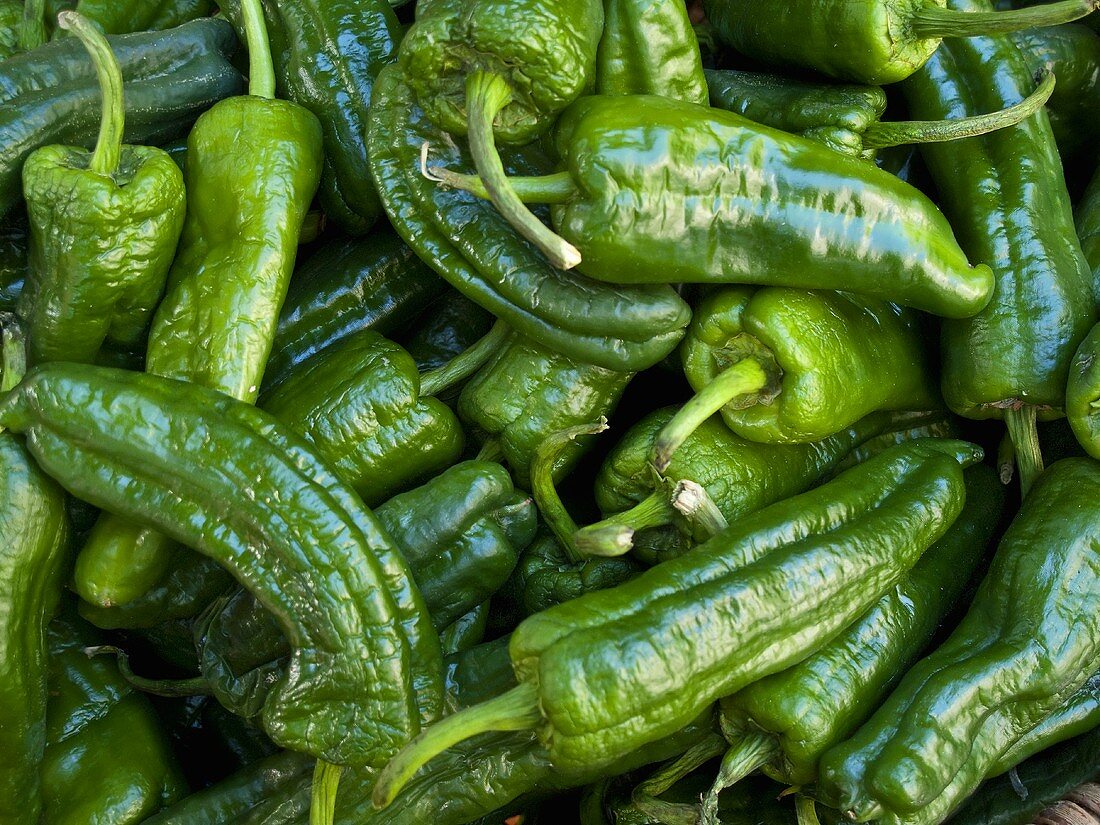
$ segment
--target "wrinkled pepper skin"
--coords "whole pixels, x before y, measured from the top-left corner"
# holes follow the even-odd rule
[[[376,764],[418,731],[421,715],[432,719],[441,703],[441,665],[437,639],[404,562],[371,513],[298,436],[264,412],[215,391],[149,374],[57,363],[36,368],[0,404],[0,426],[25,435],[37,462],[77,497],[161,531],[221,563],[274,614],[294,647],[291,668],[265,703],[263,725],[275,743],[301,750],[337,764]],[[200,456],[223,456],[218,474],[211,474]],[[264,554],[251,553],[256,536],[264,537]],[[309,610],[300,609],[306,592]]]
[[[1080,445],[1094,458],[1100,458],[1100,324],[1093,328],[1076,352],[1069,373],[1069,378],[1066,389],[1065,409],[1067,418]]]
[[[748,738],[764,732],[775,737],[780,748],[774,758],[763,766],[764,773],[787,785],[805,785],[817,779],[818,760],[832,746],[846,739],[865,721],[930,642],[939,625],[965,589],[983,557],[1004,510],[1005,494],[994,471],[980,464],[966,471],[966,502],[962,513],[942,538],[927,550],[913,569],[870,610],[809,658],[789,669],[757,681],[721,703],[724,717]],[[730,745],[737,747],[739,738],[733,737]]]
[[[297,267],[282,308],[264,375],[263,391],[267,392],[280,383],[297,367],[321,351],[363,329],[370,329],[387,336],[401,331],[427,307],[430,301],[443,294],[447,286],[389,229],[379,228],[364,238],[345,239],[328,244]]]
[[[615,588],[589,594],[526,619],[511,636],[510,654],[520,687],[539,707],[539,735],[555,768],[565,771],[596,769],[681,728],[718,697],[733,693],[758,679],[801,661],[862,614],[905,575],[925,550],[944,533],[962,509],[964,492],[962,467],[980,460],[981,450],[964,442],[925,439],[889,450],[826,485],[746,517],[689,554],[660,565]],[[699,602],[712,605],[703,617],[696,608]]]
[[[5,60],[20,51],[20,29],[22,24],[24,3],[19,0],[3,0],[0,4],[0,61]]]
[[[602,95],[655,95],[705,105],[708,99],[707,80],[703,73],[701,53],[684,3],[674,0],[603,0],[604,26],[597,53],[595,75],[595,92]]]
[[[497,141],[508,144],[525,144],[549,129],[557,115],[591,85],[598,43],[604,25],[601,0],[514,0],[503,5],[493,0],[419,0],[415,20],[400,46],[399,61],[419,104],[433,123],[451,134],[465,135],[467,130],[466,103],[466,75],[477,68],[503,75],[513,98],[500,113],[493,127]]]
[[[465,442],[461,426],[451,409],[433,397],[420,398],[420,375],[412,358],[402,348],[370,330],[363,330],[338,342],[305,363],[262,401],[263,408],[312,442],[331,468],[371,506],[456,462]]]
[[[188,792],[158,718],[144,696],[131,687],[120,674],[113,656],[88,657],[83,650],[104,641],[84,623],[66,614],[54,620],[48,628],[50,697],[47,708],[47,748],[42,770],[45,805],[42,822],[60,825],[87,825],[91,823],[135,825]]]
[[[17,438],[4,432],[0,437],[0,571],[2,585],[0,617],[0,749],[4,754],[5,767],[0,773],[0,821],[15,823],[23,818],[36,823],[42,803],[39,769],[43,759],[46,737],[47,673],[46,626],[59,601],[66,559],[68,523],[63,491],[38,468]]]
[[[804,443],[827,438],[878,410],[927,410],[940,405],[932,371],[926,357],[919,317],[890,303],[843,294],[776,288],[727,288],[709,294],[698,306],[681,351],[685,376],[696,391],[702,390],[721,372],[741,359],[753,357],[776,364],[781,374],[774,399],[746,407],[735,398],[721,409],[722,417],[735,434],[752,441],[771,443]]]
[[[488,625],[489,613],[489,601],[480,604],[454,621],[440,632],[440,640],[442,652],[446,657],[473,648],[482,642],[485,636]]]
[[[430,305],[416,321],[409,335],[398,335],[396,339],[413,358],[421,372],[437,369],[450,361],[470,347],[490,331],[494,320],[492,316],[457,291],[447,290],[445,294]],[[457,395],[461,387],[452,387],[439,392],[439,397],[446,398]]]
[[[240,92],[244,86],[240,73],[228,62],[238,46],[231,27],[222,20],[206,19],[189,23],[170,31],[124,35],[108,38],[122,70],[125,82],[126,118],[125,140],[135,144],[155,143],[184,134],[198,116],[220,100]],[[70,37],[6,60],[0,68],[0,196],[0,217],[21,199],[21,175],[24,161],[36,148],[53,144],[77,145],[88,149],[95,143],[99,122],[99,87],[92,63],[78,39]]]
[[[521,336],[514,335],[497,357],[483,368],[466,384],[458,400],[458,415],[478,441],[497,440],[518,484],[527,487],[535,451],[547,436],[565,429],[594,421],[613,412],[633,374],[613,371],[561,355]],[[555,465],[555,479],[561,479],[581,456],[591,440],[583,437],[566,447],[563,458]]]
[[[1100,515],[1093,492],[1100,491],[1100,466],[1090,459],[1065,459],[1042,473],[1002,540],[988,572],[963,620],[945,643],[911,669],[891,696],[850,740],[829,751],[822,759],[819,791],[856,821],[876,820],[882,823],[938,823],[974,790],[1006,751],[1077,691],[1094,672],[1100,649],[1100,560],[1095,549],[1100,537]]]
[[[655,97],[589,96],[571,106],[558,122],[554,140],[577,193],[551,208],[555,230],[581,251],[580,271],[601,281],[629,283],[739,283],[814,289],[842,289],[955,318],[974,315],[990,301],[993,277],[986,266],[970,267],[945,218],[926,196],[893,176],[855,158],[841,156],[819,142],[755,124],[733,113]],[[646,147],[644,163],[638,163],[639,146]]]
[[[305,107],[319,119],[323,133],[325,164],[320,191],[320,201],[325,213],[346,231],[362,234],[371,228],[383,211],[370,177],[366,144],[367,118],[374,81],[381,69],[394,61],[403,30],[387,0],[264,0],[263,7],[274,59],[279,96]],[[240,0],[225,0],[219,5],[241,33]]]
[[[389,67],[380,74],[372,100],[368,142],[372,174],[391,222],[404,241],[450,285],[521,333],[545,347],[573,358],[616,371],[636,371],[656,364],[677,346],[690,319],[690,307],[668,286],[618,287],[600,284],[577,274],[556,269],[532,245],[520,237],[489,202],[439,185],[420,174],[420,153],[425,141],[430,145],[430,163],[468,172],[474,168],[468,153],[429,122],[398,68]],[[510,174],[535,175],[550,171],[553,165],[534,148],[504,155],[505,168]]]
[[[992,302],[973,318],[945,322],[942,335],[942,389],[945,402],[960,416],[982,419],[1003,417],[1006,408],[1036,407],[1041,418],[1057,417],[1064,410],[1066,381],[1074,352],[1092,325],[1095,315],[1091,276],[1074,232],[1071,208],[1053,135],[1044,111],[1019,124],[988,135],[946,145],[927,144],[920,151],[942,196],[941,200],[964,249],[973,261],[991,266],[997,280]],[[954,39],[943,44],[930,61],[901,87],[913,118],[942,119],[992,111],[1028,96],[1033,76],[1027,63],[1007,36]],[[991,8],[987,0],[951,0],[950,8],[980,10]]]
[[[108,34],[117,34],[168,29],[213,13],[215,4],[208,0],[123,0],[79,0],[75,7],[80,14],[94,21]]]

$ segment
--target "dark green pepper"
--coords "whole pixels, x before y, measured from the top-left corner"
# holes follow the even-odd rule
[[[36,368],[0,404],[0,426],[28,435],[28,443],[39,464],[78,497],[163,532],[225,565],[275,615],[294,648],[291,667],[264,704],[264,727],[274,741],[337,763],[376,764],[417,731],[421,719],[436,716],[441,698],[439,644],[404,561],[372,514],[299,437],[269,415],[214,390],[152,375],[56,362]],[[209,473],[207,456],[219,456],[219,473]],[[252,553],[257,536],[263,539],[264,553]]]
[[[13,312],[24,285],[27,272],[28,230],[25,220],[9,220],[0,223],[0,312]]]
[[[854,5],[844,0],[792,0],[786,3],[762,5],[751,0],[703,0],[706,13],[719,38],[747,56],[777,64],[805,67],[842,80],[874,85],[900,82],[922,68],[947,37],[952,45],[964,38],[1062,23],[1083,17],[1098,7],[1095,0],[1067,0],[1029,9],[999,12],[958,8],[943,0],[865,0]]]
[[[689,554],[660,565],[613,589],[591,593],[526,619],[511,636],[510,653],[519,685],[500,697],[448,717],[427,729],[385,767],[374,793],[375,805],[385,806],[419,767],[449,746],[485,730],[538,729],[552,766],[565,773],[603,768],[636,749],[680,729],[718,697],[731,694],[759,678],[802,660],[861,615],[906,574],[927,547],[940,538],[961,511],[964,495],[962,467],[980,461],[982,450],[965,442],[924,439],[891,449],[823,486],[745,518]],[[697,604],[710,606],[702,615]]]
[[[126,122],[125,140],[141,144],[154,143],[184,134],[197,117],[217,101],[240,92],[243,80],[228,60],[238,45],[231,27],[223,21],[208,19],[196,21],[166,32],[131,34],[108,38],[122,70],[125,86]],[[76,38],[67,38],[9,59],[0,68],[0,216],[4,215],[20,200],[22,164],[36,148],[53,144],[93,146],[100,125],[97,110],[100,94],[95,69],[82,44]]]
[[[911,669],[891,696],[850,740],[832,749],[822,759],[820,788],[825,800],[859,823],[873,819],[884,825],[938,823],[979,785],[1003,754],[1075,693],[1094,673],[1100,652],[1100,560],[1095,549],[1100,537],[1100,512],[1095,505],[1095,494],[1100,491],[1100,466],[1090,459],[1065,459],[1041,474],[1004,537],[966,616],[945,643]]]
[[[962,245],[973,259],[992,267],[997,281],[992,302],[971,319],[947,321],[942,330],[942,391],[948,406],[958,414],[975,419],[1004,418],[1011,434],[1025,491],[1042,466],[1034,434],[1035,417],[1059,417],[1066,406],[1066,383],[1073,354],[1096,318],[1091,276],[1073,228],[1071,206],[1048,116],[1042,111],[1017,126],[950,146],[925,145],[922,152]],[[1025,59],[1006,36],[949,41],[902,87],[912,114],[921,117],[962,116],[1002,105],[1025,95],[1033,75]],[[950,0],[952,8],[980,12],[991,7],[988,0]]]
[[[427,308],[416,321],[410,334],[398,336],[398,340],[413,358],[419,370],[424,371],[438,369],[473,345],[490,330],[494,320],[492,316],[457,291],[450,290]],[[441,397],[447,397],[461,388],[439,393]]]
[[[20,38],[24,13],[24,3],[20,0],[1,0],[0,5],[0,61],[4,60],[21,51]]]
[[[182,229],[186,204],[182,173],[165,151],[152,147],[123,145],[124,112],[122,73],[107,41],[88,20],[68,11],[58,17],[59,28],[73,31],[89,52],[98,74],[103,99],[100,131],[94,153],[70,146],[48,146],[36,149],[23,166],[23,185],[30,225],[30,267],[18,308],[26,327],[31,362],[55,360],[92,363],[106,341],[125,348],[140,344],[162,293]]]
[[[272,45],[279,95],[310,110],[321,123],[324,139],[325,166],[320,189],[320,200],[325,213],[347,231],[362,233],[371,228],[381,213],[381,206],[370,177],[366,141],[368,112],[375,79],[384,66],[394,62],[403,29],[386,0],[264,0],[263,6]],[[222,0],[220,7],[240,32],[244,32],[240,0]]]
[[[120,34],[173,28],[191,20],[213,14],[215,4],[209,0],[79,0],[74,7],[77,12],[96,23],[106,34]]]
[[[1100,169],[1098,169],[1076,210],[1076,227],[1086,259],[1093,270],[1094,293],[1100,297]]]
[[[457,619],[440,632],[440,638],[441,648],[445,656],[454,654],[471,649],[481,643],[484,638],[488,624],[490,603],[485,601]]]
[[[425,117],[399,68],[386,68],[379,77],[372,101],[368,141],[372,174],[392,224],[405,241],[452,286],[534,342],[575,359],[618,371],[636,371],[656,364],[676,347],[690,318],[690,308],[667,286],[625,288],[598,284],[586,278],[554,269],[531,245],[519,237],[491,204],[463,193],[444,189],[422,175],[418,163],[424,144],[429,144],[429,155],[450,168],[472,169],[468,155]],[[506,156],[510,173],[537,174],[551,169],[550,163],[532,148]]]

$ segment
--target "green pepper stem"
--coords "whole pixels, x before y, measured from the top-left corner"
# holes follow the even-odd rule
[[[337,792],[343,768],[319,759],[315,765],[312,781],[309,825],[333,825]]]
[[[133,687],[145,693],[168,698],[212,695],[209,685],[202,677],[173,680],[156,680],[139,676],[132,671],[128,656],[121,648],[106,645],[83,648],[85,653],[89,658],[106,654],[115,654],[120,675]]]
[[[1014,476],[1015,470],[1016,454],[1010,433],[1006,430],[998,445],[997,456],[997,468],[999,478],[1002,484],[1006,486],[1010,484]]]
[[[516,196],[525,204],[559,204],[567,201],[578,193],[570,173],[566,171],[542,176],[517,176],[508,178],[508,182]],[[487,200],[491,199],[489,192],[481,178],[476,175],[463,174],[441,167],[426,167],[426,153],[422,150],[422,172],[425,177],[455,189],[466,191],[475,196]]]
[[[704,533],[708,539],[728,528],[728,521],[703,486],[689,479],[678,481],[673,491],[672,506],[679,512],[698,530]]]
[[[5,393],[13,389],[22,379],[26,372],[27,366],[25,335],[15,315],[10,313],[0,313],[0,347],[2,347],[2,375],[0,375],[0,393]]]
[[[582,259],[577,249],[544,225],[523,203],[512,188],[496,148],[493,127],[496,116],[511,100],[511,91],[506,80],[499,74],[475,70],[467,78],[466,99],[469,145],[474,164],[492,202],[501,215],[522,235],[542,251],[554,266],[563,269],[574,268]]]
[[[516,731],[533,730],[541,722],[537,689],[533,684],[523,683],[502,695],[444,718],[424,730],[395,756],[380,773],[372,795],[372,804],[377,810],[387,807],[417,771],[435,756],[454,745],[480,733],[491,731]]]
[[[1038,88],[1021,102],[993,113],[939,121],[879,122],[871,125],[863,135],[864,149],[876,149],[907,144],[943,142],[978,136],[1016,125],[1034,114],[1047,103],[1055,87],[1055,78],[1052,72],[1043,70]]]
[[[632,548],[634,534],[645,529],[667,525],[672,522],[674,512],[669,502],[667,493],[662,490],[656,490],[645,499],[629,510],[613,515],[579,530],[575,534],[575,543],[581,553],[585,555],[608,557],[621,556]]]
[[[583,561],[584,557],[576,543],[577,526],[568,512],[557,491],[554,481],[555,468],[565,449],[580,436],[597,434],[608,429],[606,418],[601,417],[599,421],[568,428],[546,437],[535,450],[530,471],[532,495],[545,522],[562,546],[570,560],[575,563]]]
[[[510,333],[510,328],[502,321],[498,320],[489,332],[471,346],[442,366],[420,375],[420,396],[434,396],[467,379],[476,372],[501,350]]]
[[[121,158],[125,119],[123,84],[121,69],[108,41],[101,31],[88,19],[76,12],[64,11],[58,15],[58,26],[62,29],[73,32],[80,40],[91,58],[95,68],[102,96],[101,123],[96,145],[89,166],[90,171],[100,175],[112,176],[117,172]]]
[[[769,387],[770,379],[768,372],[756,358],[747,358],[734,364],[719,374],[702,390],[684,405],[660,432],[655,440],[653,463],[658,472],[663,475],[668,468],[675,453],[701,424],[731,401],[741,396],[759,393]]]
[[[260,0],[241,0],[241,14],[246,37],[246,43],[249,55],[249,95],[269,99],[275,99],[275,76],[267,28]]]
[[[987,12],[969,12],[929,6],[915,10],[910,20],[910,28],[914,36],[921,39],[980,36],[1009,33],[1026,29],[1057,25],[1079,19],[1100,8],[1100,0],[1063,0],[1049,4],[1011,10]]]
[[[500,438],[492,437],[485,440],[474,459],[480,461],[485,461],[501,463],[505,458],[503,449]]]
[[[815,802],[812,798],[802,795],[796,797],[795,804],[796,816],[798,825],[820,825],[820,821],[817,815]]]
[[[634,799],[643,796],[656,797],[668,791],[678,782],[712,759],[723,755],[729,747],[722,736],[716,733],[710,733],[702,740],[691,747],[681,755],[663,766],[636,787],[633,793]]]
[[[699,816],[699,825],[718,825],[718,798],[721,791],[737,783],[769,762],[779,752],[779,746],[775,737],[767,734],[749,734],[727,751],[723,758],[716,778],[710,789],[704,794]]]
[[[1006,409],[1004,417],[1016,456],[1016,462],[1019,473],[1022,497],[1026,497],[1032,485],[1045,468],[1038,437],[1037,426],[1037,409],[1032,406],[1022,406],[1017,409]]]
[[[30,51],[43,45],[47,42],[45,19],[45,0],[25,0],[23,18],[20,28],[19,37],[19,48],[24,51]]]

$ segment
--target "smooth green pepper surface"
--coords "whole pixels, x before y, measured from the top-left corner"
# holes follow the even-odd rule
[[[209,0],[79,0],[75,7],[77,12],[94,21],[108,34],[120,34],[173,28],[188,21],[208,16],[214,11],[214,3]]]

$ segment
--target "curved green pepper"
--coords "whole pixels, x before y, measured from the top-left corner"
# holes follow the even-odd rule
[[[215,4],[208,0],[131,0],[80,0],[75,5],[75,10],[83,16],[95,22],[100,29],[108,34],[120,34],[173,28],[189,21],[208,16],[213,13]]]
[[[1009,32],[1027,28],[1062,23],[1083,17],[1097,8],[1096,0],[1068,0],[1034,8],[999,12],[952,7],[947,0],[867,0],[854,5],[844,0],[792,0],[786,3],[762,5],[751,0],[703,0],[707,17],[719,37],[742,54],[772,63],[805,67],[842,80],[875,85],[900,82],[922,68],[947,37],[950,44],[960,42],[954,39]]]
[[[333,763],[376,764],[417,731],[422,714],[430,720],[438,711],[441,691],[438,641],[404,562],[368,509],[321,462],[305,442],[265,413],[213,390],[148,374],[57,363],[38,367],[0,403],[0,426],[28,435],[28,443],[38,463],[79,498],[162,531],[224,564],[276,617],[294,648],[291,666],[264,705],[264,727],[276,743],[309,752]],[[211,473],[203,456],[217,456],[219,473]],[[265,552],[252,552],[258,537]]]
[[[140,144],[153,143],[185,133],[198,116],[216,102],[242,90],[241,76],[228,62],[238,44],[230,26],[223,21],[208,19],[191,22],[171,31],[125,35],[108,38],[122,70],[125,86],[126,122],[125,140]],[[101,97],[93,64],[78,39],[68,38],[5,60],[0,68],[0,192],[0,216],[6,214],[21,198],[21,175],[24,161],[36,148],[52,144],[91,146],[95,142],[99,124],[96,107]]]
[[[100,132],[94,153],[70,146],[48,146],[36,149],[23,166],[23,185],[30,225],[30,267],[18,308],[26,327],[31,362],[55,360],[91,363],[106,341],[127,348],[141,343],[161,295],[183,226],[186,203],[182,173],[166,152],[153,147],[122,145],[125,116],[122,73],[106,39],[88,20],[66,11],[57,18],[60,29],[71,29],[83,43],[96,67],[103,98]]]
[[[1096,325],[1077,350],[1070,368],[1065,401],[1066,414],[1078,442],[1093,458],[1100,458],[1100,325]]]
[[[602,95],[651,94],[705,105],[708,99],[707,80],[703,73],[701,53],[688,14],[686,4],[677,0],[603,0],[604,26],[597,53],[595,75],[595,92]]]
[[[438,369],[472,346],[490,330],[494,320],[492,316],[457,291],[450,290],[427,308],[417,320],[411,334],[398,336],[398,340],[413,358],[421,372]],[[438,395],[445,398],[456,394],[461,388],[457,387],[450,390],[441,391]]]
[[[1094,548],[1100,539],[1100,516],[1093,493],[1100,491],[1100,466],[1090,459],[1065,459],[1042,473],[1005,536],[966,616],[946,642],[910,670],[894,693],[850,740],[832,749],[822,758],[820,790],[854,821],[876,820],[884,825],[938,823],[976,788],[1002,755],[1082,686],[1094,672],[1100,651],[1100,561]]]
[[[531,245],[518,236],[492,205],[463,193],[445,190],[423,176],[417,161],[426,142],[431,157],[451,168],[472,168],[467,155],[430,122],[417,105],[400,69],[389,67],[380,74],[372,101],[368,141],[372,173],[392,224],[405,241],[452,286],[532,340],[572,358],[619,371],[634,371],[652,366],[674,350],[690,318],[690,308],[667,286],[625,288],[603,285],[583,277],[554,269]],[[519,174],[534,174],[548,169],[550,164],[530,150],[507,157],[510,171]]]
[[[485,601],[461,616],[441,631],[440,636],[441,647],[444,655],[450,655],[471,649],[481,643],[484,638],[488,624],[490,602]]]
[[[1075,219],[1077,231],[1086,258],[1093,271],[1094,293],[1100,297],[1100,170],[1098,170],[1077,207]]]
[[[510,654],[519,684],[508,693],[430,726],[385,767],[373,796],[376,805],[386,805],[418,767],[449,746],[482,731],[537,729],[553,767],[565,773],[603,768],[636,749],[682,728],[713,701],[805,658],[862,614],[905,575],[927,547],[940,538],[961,511],[964,493],[962,467],[980,461],[981,449],[964,442],[925,439],[893,448],[823,486],[741,520],[689,554],[660,565],[615,588],[589,594],[526,619],[511,636]],[[710,605],[704,615],[698,611],[698,603]]]

